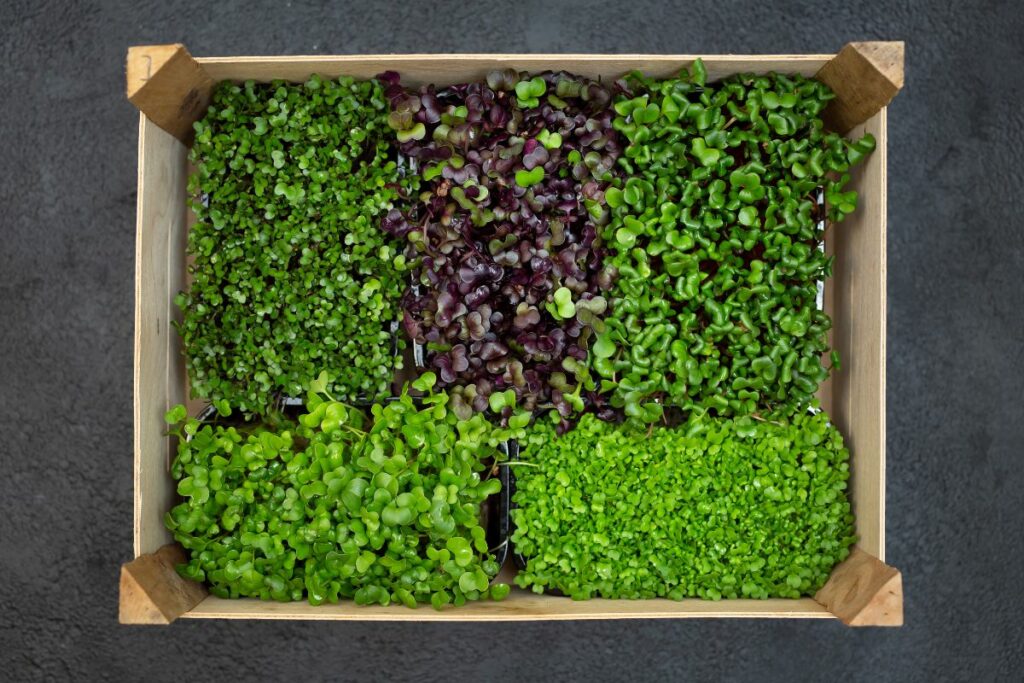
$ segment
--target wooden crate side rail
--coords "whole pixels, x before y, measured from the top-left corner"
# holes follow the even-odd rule
[[[190,140],[193,124],[206,110],[216,81],[182,44],[131,47],[128,52],[126,70],[128,99],[152,121],[184,142]],[[903,86],[904,43],[900,42],[856,42],[848,44],[818,70],[817,77],[831,87],[837,95],[824,113],[827,125],[843,133],[868,119],[888,103]],[[323,57],[288,57],[288,64],[302,64],[304,69],[332,71],[349,61],[362,63],[377,60],[384,64],[412,60],[436,64],[442,71],[460,62],[513,62],[546,66],[550,60],[565,60],[567,67],[584,73],[588,64],[643,61],[653,66],[692,61],[696,56],[648,55],[607,56],[601,55],[496,55],[439,55]],[[744,71],[759,65],[763,68],[784,70],[794,61],[823,59],[828,56],[768,55],[762,56],[708,56],[706,60]],[[234,62],[249,62],[254,68],[254,75],[264,76],[259,67],[263,61],[274,70],[281,66],[276,58],[236,58]],[[207,60],[213,72],[217,71],[217,60]]]
[[[827,583],[813,598],[825,610],[809,611],[794,600],[754,601],[696,601],[684,611],[675,601],[655,600],[657,609],[652,609],[649,601],[616,601],[569,602],[549,596],[536,596],[519,590],[503,603],[480,602],[438,613],[428,609],[410,610],[401,605],[382,608],[345,606],[344,613],[338,613],[337,606],[311,607],[305,604],[294,606],[248,601],[228,601],[232,609],[195,610],[208,596],[203,585],[181,578],[174,566],[187,561],[183,550],[178,544],[168,544],[155,553],[145,554],[122,566],[120,593],[120,623],[166,625],[185,615],[203,618],[254,618],[380,620],[510,621],[515,620],[655,618],[709,617],[726,618],[812,618],[833,615],[849,626],[900,626],[903,622],[901,573],[855,547],[847,559],[835,568]],[[259,609],[250,609],[254,602]]]

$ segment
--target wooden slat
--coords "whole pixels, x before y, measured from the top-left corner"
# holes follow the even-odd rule
[[[834,570],[828,582],[816,595],[815,599],[846,624],[852,626],[903,626],[903,604],[902,577],[898,571],[858,548],[854,548],[850,556]]]
[[[698,55],[591,55],[445,54],[411,54],[407,55],[371,55],[203,58],[197,60],[213,80],[304,81],[313,73],[332,78],[342,75],[368,79],[388,69],[402,73],[403,83],[415,87],[425,83],[448,84],[483,78],[490,69],[509,67],[527,71],[564,70],[591,78],[614,79],[636,68],[653,77],[674,75],[681,67],[690,65]],[[712,80],[740,72],[766,73],[772,71],[810,76],[818,72],[834,55],[713,55],[701,56]]]
[[[853,138],[870,131],[877,139],[877,148],[853,173],[849,188],[859,192],[858,209],[843,222],[830,228],[828,237],[836,256],[830,290],[833,309],[833,346],[841,353],[842,369],[831,378],[832,418],[844,436],[851,455],[851,492],[860,547],[868,553],[885,561],[885,459],[886,237],[886,113],[884,109],[850,134]]]
[[[120,582],[119,611],[119,622],[125,624],[169,624],[199,603],[208,594],[202,585],[182,578],[175,570],[175,565],[185,562],[185,554],[178,544],[169,544],[152,553],[145,554],[122,566]]]
[[[697,600],[602,600],[574,601],[568,598],[540,595],[514,588],[508,598],[501,602],[487,601],[472,602],[460,607],[438,611],[426,605],[414,610],[400,605],[381,606],[358,606],[349,601],[335,605],[327,604],[314,607],[306,603],[288,603],[266,602],[252,599],[226,600],[209,596],[183,617],[191,618],[368,621],[504,621],[687,618],[832,618],[832,614],[817,602],[808,598],[799,600],[724,600],[716,602]]]
[[[904,43],[900,41],[888,42],[850,42],[816,74],[817,78],[826,84],[836,93],[836,97],[825,110],[823,117],[828,127],[841,133],[845,133],[854,127],[865,122],[887,105],[904,85]]]
[[[168,469],[170,448],[163,417],[169,406],[182,401],[185,392],[181,382],[179,339],[170,324],[175,312],[172,299],[181,288],[184,270],[186,172],[185,167],[186,149],[177,139],[140,114],[136,242],[134,387],[134,551],[136,556],[155,551],[172,540],[163,525],[163,517],[172,504],[174,492]]]

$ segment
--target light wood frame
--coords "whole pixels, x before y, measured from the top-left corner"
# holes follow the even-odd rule
[[[822,389],[821,400],[846,439],[851,452],[851,488],[859,545],[814,599],[639,601],[598,599],[579,602],[514,589],[504,602],[483,601],[448,610],[356,606],[352,602],[314,607],[307,604],[218,599],[174,573],[173,564],[183,557],[162,522],[176,495],[168,469],[173,448],[162,419],[167,408],[186,399],[186,379],[179,340],[170,323],[179,315],[172,299],[185,283],[185,242],[191,217],[186,204],[187,148],[192,122],[203,114],[214,83],[224,80],[306,80],[309,75],[370,77],[388,69],[401,72],[404,83],[449,83],[479,78],[496,66],[530,70],[561,69],[608,81],[636,68],[653,77],[665,77],[692,63],[694,55],[392,55],[320,57],[241,57],[193,59],[182,45],[131,47],[128,59],[128,98],[141,109],[139,120],[134,385],[134,560],[122,567],[120,615],[124,623],[168,623],[179,616],[195,618],[457,621],[715,617],[838,618],[851,625],[898,625],[902,623],[902,578],[885,563],[886,105],[903,84],[903,43],[851,43],[836,55],[702,56],[711,80],[739,72],[778,72],[820,77],[838,93],[825,117],[838,130],[874,134],[879,146],[853,173],[851,188],[859,192],[858,211],[828,233],[826,241],[835,258],[834,277],[827,283],[825,305],[834,322],[833,345],[842,355],[843,365]]]

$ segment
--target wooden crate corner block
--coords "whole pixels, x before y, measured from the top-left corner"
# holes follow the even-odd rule
[[[828,581],[813,598],[822,605],[848,626],[903,626],[903,594],[901,572],[856,547],[847,559],[835,568]]]
[[[206,597],[207,592],[202,585],[181,577],[175,569],[175,565],[187,561],[183,549],[176,544],[169,544],[152,553],[142,555],[122,566],[120,580],[119,621],[123,624],[146,624],[167,625],[193,608]]]
[[[142,46],[129,47],[126,69],[128,99],[154,123],[184,142],[188,141],[192,133],[192,125],[207,109],[215,82],[182,44]]]
[[[830,87],[837,96],[823,112],[823,119],[828,127],[843,134],[872,117],[888,104],[904,85],[904,41],[886,42],[851,42],[844,46],[840,52],[820,69],[815,77]]]

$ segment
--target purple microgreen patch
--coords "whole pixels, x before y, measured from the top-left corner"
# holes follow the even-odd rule
[[[613,126],[612,93],[603,85],[564,72],[535,75],[506,70],[491,72],[485,81],[442,87],[426,86],[412,92],[401,87],[396,74],[380,75],[392,110],[387,122],[395,132],[402,157],[415,161],[421,178],[420,195],[400,210],[391,210],[382,222],[383,230],[406,241],[405,256],[416,277],[403,297],[405,331],[426,349],[425,364],[437,374],[439,386],[452,389],[454,410],[465,414],[515,402],[527,410],[551,404],[564,418],[590,404],[599,411],[607,409],[588,373],[587,355],[596,333],[601,331],[613,274],[604,267],[605,246],[598,235],[610,216],[605,191],[615,174],[622,143]]]

